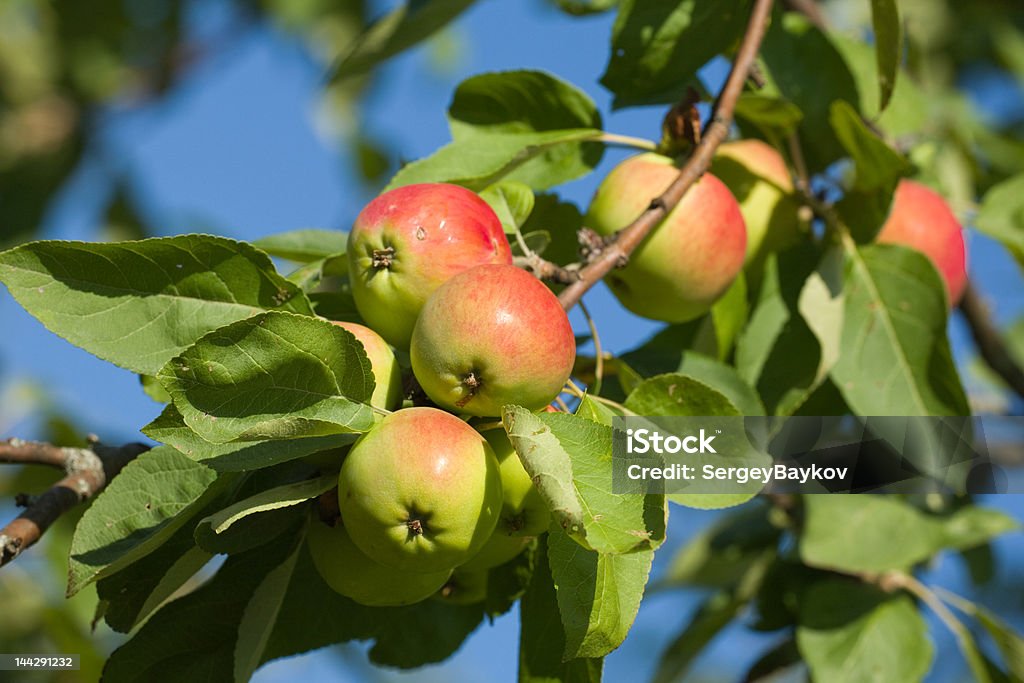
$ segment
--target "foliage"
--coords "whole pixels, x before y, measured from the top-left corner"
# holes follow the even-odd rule
[[[1021,130],[984,125],[957,90],[944,61],[982,58],[1003,63],[1024,81],[1024,13],[1015,7],[994,41],[971,39],[970,31],[929,34],[929,16],[970,27],[995,25],[976,17],[1000,3],[928,3],[875,0],[863,3],[874,34],[871,44],[777,8],[760,54],[763,88],[749,87],[737,104],[737,131],[777,146],[797,175],[803,164],[824,195],[840,197],[828,219],[743,279],[701,319],[668,327],[619,358],[579,359],[575,376],[588,387],[571,413],[537,414],[510,404],[501,423],[552,514],[552,526],[517,559],[488,571],[486,600],[467,606],[432,600],[405,607],[365,607],[332,592],[318,575],[307,552],[306,530],[337,475],[327,461],[373,427],[381,412],[368,404],[375,383],[367,354],[352,334],[324,320],[358,320],[346,282],[344,233],[309,230],[278,234],[251,244],[201,234],[103,243],[35,241],[0,252],[0,279],[21,306],[70,343],[138,374],[152,397],[168,405],[143,432],[161,444],[125,467],[81,517],[70,543],[69,596],[95,583],[101,618],[116,631],[133,634],[105,664],[104,680],[246,680],[266,661],[342,642],[371,641],[371,661],[407,670],[445,659],[484,621],[521,604],[520,680],[600,681],[603,659],[624,641],[647,591],[655,554],[665,539],[671,503],[696,508],[731,508],[676,556],[658,589],[698,585],[712,591],[664,654],[658,680],[678,680],[713,637],[751,608],[759,630],[780,632],[784,639],[754,666],[750,681],[802,660],[815,681],[919,681],[935,658],[922,612],[934,594],[909,593],[915,571],[941,553],[981,547],[1020,524],[967,499],[918,500],[908,496],[807,496],[765,502],[748,493],[715,497],[611,492],[612,415],[968,415],[971,411],[946,337],[949,315],[940,275],[924,255],[907,248],[873,243],[900,180],[913,174],[955,198],[980,199],[975,225],[1024,265],[1024,155],[1004,154],[1007,145],[1023,148]],[[594,170],[608,144],[618,144],[590,96],[554,74],[526,69],[474,75],[458,85],[447,113],[452,142],[396,171],[388,186],[449,181],[479,191],[520,246],[568,266],[582,214],[557,188]],[[91,35],[113,73],[89,65],[87,81],[65,60],[41,77],[2,48],[0,62],[19,77],[0,91],[0,126],[21,125],[23,116],[67,116],[60,140],[0,147],[0,178],[33,185],[4,191],[5,243],[19,243],[40,224],[45,200],[83,157],[89,108],[114,98],[111,87],[133,68],[156,94],[169,86],[180,18],[176,10],[148,29],[119,11],[101,33],[70,3],[57,3],[23,48],[29,53],[58,38],[70,50]],[[600,79],[617,108],[676,102],[710,59],[734,56],[753,3],[646,0],[556,1],[571,16],[616,11],[609,61]],[[305,12],[276,2],[243,4],[301,32],[329,19],[345,26],[329,51],[336,61],[330,91],[351,105],[379,62],[408,48],[455,20],[473,2],[411,1],[369,24],[360,1]],[[981,605],[946,599],[982,627],[1000,652],[996,662],[957,632],[975,676],[1008,681],[1023,675],[1021,637]],[[17,6],[4,6],[0,18],[27,21]],[[200,573],[215,555],[228,556],[213,572]],[[146,46],[139,54],[122,54],[121,44]]]

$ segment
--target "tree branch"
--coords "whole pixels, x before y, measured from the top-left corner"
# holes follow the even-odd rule
[[[36,543],[42,535],[60,516],[101,491],[106,485],[128,462],[149,449],[146,444],[134,443],[118,447],[107,447],[92,439],[88,448],[63,448],[49,444],[11,439],[0,444],[0,463],[21,464],[37,464],[63,468],[67,475],[41,495],[28,500],[26,508],[19,516],[0,530],[0,568],[12,561],[26,549]]]
[[[969,280],[965,289],[959,306],[969,327],[973,339],[981,356],[988,366],[999,375],[1014,392],[1024,399],[1024,371],[1011,354],[998,330],[993,323],[987,305],[981,295]]]
[[[633,223],[616,233],[616,238],[592,261],[578,272],[579,278],[567,286],[558,296],[565,310],[571,309],[592,286],[625,260],[650,232],[678,203],[709,167],[716,149],[727,138],[735,105],[754,64],[770,18],[772,0],[756,0],[739,50],[726,83],[715,104],[710,121],[693,153],[681,169],[677,178]]]

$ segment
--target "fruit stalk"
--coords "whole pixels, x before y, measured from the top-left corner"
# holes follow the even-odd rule
[[[579,280],[568,285],[558,297],[565,310],[573,308],[588,290],[626,259],[651,231],[682,199],[690,188],[708,169],[718,146],[727,139],[735,106],[757,57],[770,17],[773,0],[755,0],[742,42],[726,83],[716,101],[710,118],[693,153],[681,169],[675,181],[659,196],[652,200],[649,207],[629,225],[616,233],[615,240],[602,250],[599,256],[579,271]]]

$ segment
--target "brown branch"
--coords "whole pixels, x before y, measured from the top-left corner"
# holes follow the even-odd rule
[[[514,260],[515,265],[530,272],[540,279],[560,284],[570,284],[579,279],[579,271],[572,267],[563,267],[544,259],[535,253],[532,253],[528,256],[517,256]]]
[[[756,0],[740,47],[727,81],[715,104],[710,121],[693,153],[681,169],[677,178],[633,223],[616,233],[616,239],[595,259],[579,271],[579,279],[566,287],[559,296],[564,309],[570,310],[593,285],[622,263],[660,221],[671,211],[708,168],[717,148],[727,138],[735,105],[754,64],[770,18],[773,0]]]
[[[35,544],[46,530],[62,515],[99,492],[129,462],[150,448],[146,444],[134,443],[119,447],[109,447],[92,441],[88,448],[63,448],[48,444],[11,439],[0,444],[0,462],[15,464],[40,464],[64,469],[67,475],[41,495],[33,498],[20,497],[28,506],[18,517],[0,530],[0,568],[12,561],[26,549]]]
[[[991,369],[997,373],[1010,388],[1022,398],[1024,398],[1024,370],[1011,354],[1000,333],[992,321],[988,307],[981,295],[971,282],[968,282],[959,305],[961,311],[968,324],[972,337],[982,358]]]

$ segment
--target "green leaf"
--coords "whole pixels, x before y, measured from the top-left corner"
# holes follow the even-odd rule
[[[614,94],[613,108],[642,105],[672,103],[678,100],[688,84],[695,80],[697,70],[714,57],[730,50],[742,34],[749,16],[749,2],[723,3],[702,2],[698,0],[622,0],[613,29],[610,59],[600,83]]]
[[[448,115],[453,141],[430,156],[403,167],[389,184],[389,188],[420,182],[454,182],[478,191],[502,179],[521,182],[533,189],[540,190],[577,178],[591,171],[601,160],[603,145],[589,143],[599,141],[603,134],[600,114],[590,98],[574,86],[544,72],[522,70],[483,74],[469,78],[457,87]]]
[[[108,625],[116,631],[126,634],[145,620],[204,566],[212,558],[212,554],[196,546],[193,536],[193,525],[185,524],[180,527],[163,545],[147,555],[97,582],[97,591],[100,601],[99,609]]]
[[[970,411],[953,362],[946,334],[947,304],[940,276],[928,258],[915,251],[894,245],[855,246],[848,239],[844,244],[848,261],[845,297],[844,329],[839,358],[831,372],[833,380],[854,413],[860,415],[895,415],[912,416],[969,415]]]
[[[154,374],[170,359],[211,330],[273,308],[311,315],[312,310],[302,291],[279,276],[267,256],[246,243],[200,234],[119,243],[33,242],[0,254],[0,278],[14,298],[50,330],[102,359],[139,373]]]
[[[619,0],[555,0],[558,7],[568,14],[575,16],[583,16],[605,12],[614,8],[619,4]]]
[[[893,149],[864,123],[860,115],[848,102],[840,100],[832,103],[829,112],[829,122],[835,132],[837,138],[854,162],[856,171],[854,185],[854,189],[864,191],[886,190],[891,194],[900,178],[910,172],[909,162],[899,153]]]
[[[565,632],[565,648],[562,660],[603,657],[620,645],[625,638],[636,616],[653,561],[654,551],[647,549],[621,554],[600,553],[586,549],[558,529],[554,529],[548,535],[547,549],[552,578],[556,588],[558,606]]]
[[[797,106],[783,98],[756,93],[744,92],[737,101],[735,109],[735,116],[739,121],[751,124],[757,128],[765,136],[771,138],[784,138],[795,132],[803,118],[803,114]]]
[[[301,263],[309,263],[346,252],[348,236],[346,232],[322,229],[300,229],[263,237],[254,241],[252,245],[273,256]]]
[[[487,135],[486,142],[476,137],[452,142],[436,151],[433,155],[407,164],[392,179],[386,189],[417,183],[436,182],[448,182],[462,185],[472,190],[480,190],[504,178],[520,180],[519,174],[513,172],[542,155],[553,162],[545,165],[543,174],[532,178],[528,183],[533,189],[545,189],[579,176],[578,166],[570,159],[564,170],[558,166],[559,148],[572,149],[582,142],[599,140],[602,132],[589,129]]]
[[[154,376],[142,374],[139,379],[144,392],[155,402],[166,404],[171,402],[170,396]]]
[[[151,423],[142,428],[142,432],[154,440],[170,445],[186,456],[219,472],[244,471],[264,468],[325,451],[335,451],[350,445],[358,438],[358,434],[337,434],[321,436],[260,441],[241,441],[218,444],[207,442],[190,429],[174,406],[170,405]],[[339,452],[338,461],[342,458]]]
[[[805,591],[801,599],[797,637],[798,646],[814,680],[836,683],[913,683],[922,680],[929,669],[933,656],[933,649],[927,635],[927,626],[910,597],[904,594],[890,595],[868,585],[846,580],[830,579],[815,584]]]
[[[323,435],[367,431],[373,424],[373,411],[367,403],[375,385],[369,362],[361,345],[349,332],[324,320],[271,311],[211,332],[166,365],[158,375],[186,424],[202,438],[214,443]]]
[[[1007,623],[990,611],[976,604],[974,614],[993,640],[1002,655],[1008,670],[1016,680],[1024,680],[1024,638]]]
[[[893,570],[906,570],[935,554],[944,546],[946,538],[941,525],[912,506],[893,496],[879,495],[824,495],[804,495],[805,523],[799,546],[800,556],[805,563],[815,567],[850,572],[883,572]]]
[[[558,609],[557,599],[549,565],[546,538],[542,537],[537,549],[535,570],[520,604],[519,683],[601,683],[603,658],[563,660],[562,655],[565,649],[566,637]]]
[[[640,548],[656,547],[664,540],[665,518],[663,497],[656,495],[623,495],[612,492],[612,431],[610,427],[574,415],[562,414],[535,414],[517,406],[506,406],[503,421],[511,441],[542,496],[552,510],[556,523],[583,546],[610,553],[624,553]]]
[[[1019,174],[994,186],[985,195],[974,224],[977,229],[1002,243],[1024,269],[1024,174]]]
[[[367,72],[378,64],[423,41],[454,20],[473,4],[475,0],[408,0],[386,15],[373,22],[356,40],[351,50],[332,67],[332,82],[336,83]]]
[[[983,544],[1000,535],[1021,530],[1021,522],[1000,511],[973,505],[968,505],[959,509],[943,520],[944,546],[963,550],[973,548]]]
[[[214,471],[192,461],[171,448],[164,446],[145,452],[127,465],[110,483],[86,511],[77,525],[70,549],[68,596],[73,595],[91,582],[108,575],[144,557],[164,543],[220,490],[214,483],[218,476]]]
[[[728,289],[712,306],[711,313],[717,343],[718,355],[719,360],[725,361],[729,356],[739,333],[746,323],[749,312],[747,301],[747,288],[745,278],[741,272]]]
[[[244,619],[256,620],[248,608],[258,590],[267,580],[268,575],[288,565],[304,535],[293,532],[248,552],[229,557],[211,580],[195,591],[164,606],[133,637],[110,656],[104,669],[103,680],[107,683],[135,682],[141,680],[166,681],[234,681],[236,644],[239,640],[239,629]],[[257,622],[252,620],[245,628],[256,631]]]
[[[481,191],[480,195],[491,207],[500,219],[506,233],[511,234],[518,232],[528,218],[534,207],[534,195],[531,189],[523,183],[512,181],[504,181],[488,187]]]
[[[318,478],[305,480],[265,490],[255,495],[240,501],[200,520],[198,524],[197,534],[205,529],[214,534],[223,534],[235,523],[251,515],[298,505],[318,496],[337,486],[337,474],[331,473]]]
[[[828,37],[802,16],[791,12],[776,17],[771,23],[761,49],[762,64],[767,83],[762,93],[769,96],[781,97],[795,105],[803,114],[799,134],[808,168],[812,174],[821,171],[846,154],[831,126],[827,124],[832,103],[840,99],[856,106],[860,100],[856,84],[849,68]]]
[[[896,0],[871,0],[872,20],[877,61],[877,67],[880,96],[880,109],[885,110],[894,91],[901,60],[902,39],[900,19]]]

